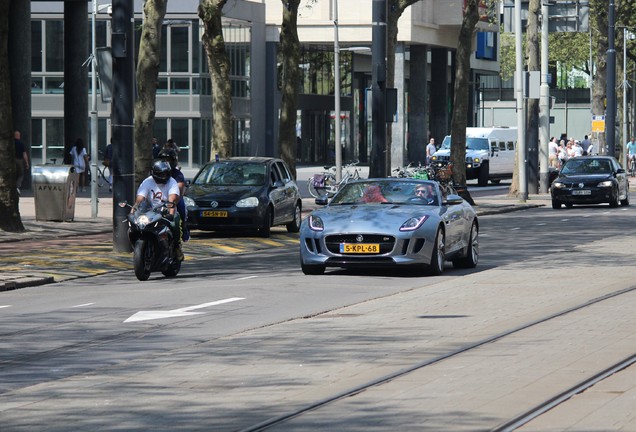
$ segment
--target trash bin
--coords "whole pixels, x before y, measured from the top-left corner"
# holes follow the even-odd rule
[[[37,221],[72,221],[74,217],[76,193],[79,177],[73,165],[35,165],[32,171],[32,183],[34,192],[35,210],[35,216]]]

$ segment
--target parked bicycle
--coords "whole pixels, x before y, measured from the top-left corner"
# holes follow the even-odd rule
[[[456,193],[452,176],[452,163],[437,162],[437,163],[424,166],[412,163],[404,167],[393,169],[394,177],[403,178],[411,178],[437,181],[444,195],[452,194]]]
[[[109,188],[109,191],[112,191],[111,174],[110,161],[107,165],[103,160],[101,169],[99,164],[97,164],[97,173],[98,187],[101,187],[107,184]],[[100,156],[102,153],[100,150]]]
[[[360,161],[356,160],[342,167],[342,175],[340,183],[336,181],[336,166],[325,166],[323,173],[318,173],[308,179],[308,190],[311,196],[315,198],[326,195],[330,198],[336,193],[341,185],[349,181],[359,179],[360,175],[357,165]]]

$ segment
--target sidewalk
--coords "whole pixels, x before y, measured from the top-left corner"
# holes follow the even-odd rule
[[[98,198],[97,217],[92,217],[93,208],[91,199],[86,192],[76,199],[74,217],[71,222],[43,221],[36,221],[35,216],[35,199],[26,192],[19,203],[21,219],[26,231],[22,233],[11,233],[0,230],[0,244],[11,242],[35,242],[58,239],[61,244],[67,239],[80,236],[109,233],[113,233],[113,199],[109,197]],[[543,206],[550,204],[549,195],[531,195],[526,203],[522,203],[516,199],[503,196],[484,198],[477,198],[475,209],[480,216],[508,212]],[[5,269],[0,275],[0,291],[9,290],[51,283],[55,282],[54,278],[48,275],[38,275],[26,270]],[[303,217],[315,209],[316,205],[313,198],[304,198],[303,203]],[[315,167],[299,168],[298,179],[308,177],[317,171]],[[78,259],[88,254],[78,254]]]

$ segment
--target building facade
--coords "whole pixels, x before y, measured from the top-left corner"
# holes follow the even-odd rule
[[[335,125],[333,73],[334,41],[333,8],[337,6],[341,69],[341,143],[344,160],[357,159],[364,163],[368,161],[371,147],[370,115],[367,111],[367,91],[371,86],[372,64],[371,9],[367,0],[302,2],[298,22],[302,53],[301,68],[303,79],[299,89],[297,158],[299,164],[333,164]],[[449,132],[454,80],[454,57],[462,15],[462,3],[439,0],[422,0],[407,9],[400,19],[395,61],[395,80],[393,87],[397,89],[397,110],[392,119],[392,162],[395,166],[421,159],[429,135],[440,139]],[[87,110],[85,131],[74,125],[79,132],[70,131],[67,115],[69,93],[86,101],[93,95],[89,79],[70,88],[67,56],[78,56],[85,77],[90,77],[90,21],[93,17],[85,2],[33,1],[31,5],[31,34],[32,108],[31,131],[25,138],[30,145],[33,164],[63,159],[65,147],[79,135],[87,140],[90,135]],[[234,155],[277,155],[280,84],[278,73],[278,48],[282,10],[281,0],[246,1],[238,0],[228,3],[224,9],[224,33],[232,65]],[[181,148],[180,163],[188,167],[197,167],[209,160],[212,119],[211,87],[205,52],[201,43],[202,26],[197,15],[198,0],[169,1],[162,33],[162,55],[159,77],[154,135],[160,142],[173,138]],[[498,15],[484,12],[484,20],[480,23],[472,61],[471,111],[468,124],[476,125],[480,117],[478,92],[480,76],[498,73]],[[102,152],[111,137],[111,104],[102,100],[102,85],[95,90],[98,97],[98,148]],[[107,5],[99,2],[95,37],[97,48],[110,47],[112,34]],[[83,16],[86,21],[77,32],[86,31],[88,43],[72,51],[73,44],[64,41],[71,19],[77,23]],[[143,0],[134,0],[135,19],[133,32],[138,46],[143,16]],[[74,3],[85,14],[70,18],[68,3]]]

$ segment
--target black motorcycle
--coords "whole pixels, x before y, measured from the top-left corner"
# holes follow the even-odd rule
[[[153,271],[160,271],[165,277],[174,277],[180,272],[181,262],[178,258],[175,250],[176,242],[173,229],[174,220],[169,219],[169,209],[175,204],[166,202],[162,203],[149,209],[142,206],[126,217],[129,225],[128,236],[134,250],[133,263],[136,277],[141,281],[147,280]],[[119,203],[122,207],[131,205],[125,203]]]

